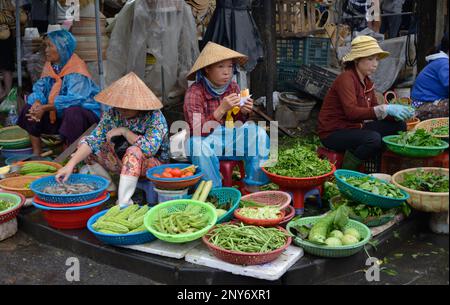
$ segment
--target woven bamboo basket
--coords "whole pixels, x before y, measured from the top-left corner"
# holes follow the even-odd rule
[[[39,179],[39,177],[27,176],[20,176],[18,177],[6,178],[0,181],[0,188],[7,191],[10,191],[19,193],[23,195],[27,198],[30,198],[34,196],[34,192],[30,189],[26,187],[27,183],[28,185],[35,180]]]
[[[405,191],[411,196],[407,201],[412,207],[420,211],[427,212],[436,212],[434,213],[447,212],[449,209],[449,192],[436,193],[419,191],[415,190],[405,187],[400,184],[404,181],[404,177],[405,173],[409,173],[421,169],[427,172],[442,173],[448,176],[449,174],[449,169],[445,168],[431,167],[425,167],[421,168],[412,168],[403,170],[396,173],[392,176],[392,181],[396,186]]]
[[[95,22],[95,18],[86,17],[82,17],[79,21],[75,22],[71,30],[77,40],[77,46],[75,52],[80,58],[87,62],[98,61],[97,53],[96,34]],[[109,41],[106,35],[106,18],[100,18],[100,25],[101,45],[102,55],[103,59],[106,59],[106,50],[108,46]]]
[[[30,138],[28,132],[18,126],[11,126],[0,129],[0,146],[6,149],[18,149],[28,147],[30,144]]]
[[[447,117],[443,118],[435,118],[426,120],[421,122],[415,126],[415,129],[425,129],[426,131],[431,133],[433,129],[444,126],[448,126],[449,124],[449,119],[450,118]],[[442,139],[448,138],[449,137],[448,133],[447,135],[433,135],[436,137]]]

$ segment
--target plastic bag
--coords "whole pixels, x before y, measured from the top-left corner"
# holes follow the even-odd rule
[[[112,178],[106,170],[99,164],[94,162],[94,163],[90,165],[88,164],[84,165],[80,170],[79,173],[82,174],[88,174],[97,175],[102,177],[110,181],[110,183],[107,189],[107,191],[112,192],[116,192],[117,188],[115,184],[112,180]]]
[[[0,112],[7,113],[8,113],[12,110],[15,110],[17,113],[17,88],[15,87],[13,88],[12,88],[8,95],[0,104]]]

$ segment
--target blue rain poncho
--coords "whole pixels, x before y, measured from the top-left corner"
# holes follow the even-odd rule
[[[83,75],[76,73],[72,73],[63,77],[61,89],[54,102],[58,118],[62,117],[64,109],[75,106],[80,106],[95,113],[99,118],[101,113],[101,105],[93,99],[100,90],[93,80]],[[76,48],[76,39],[71,33],[65,30],[50,32],[47,36],[56,47],[60,58],[60,63],[56,64],[52,64],[54,71],[58,74],[73,55]],[[36,82],[33,86],[33,92],[27,97],[27,103],[31,106],[37,99],[43,104],[47,104],[49,95],[55,81],[52,77],[43,77]]]

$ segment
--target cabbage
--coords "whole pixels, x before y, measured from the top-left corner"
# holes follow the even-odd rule
[[[334,237],[339,239],[343,239],[342,238],[344,234],[339,230],[333,230],[329,235],[329,237]]]
[[[341,240],[343,245],[352,245],[358,243],[358,239],[356,239],[356,237],[352,235],[344,235]]]
[[[335,237],[330,237],[326,239],[325,242],[327,246],[335,247],[342,246],[342,243],[340,239]]]
[[[351,235],[355,237],[358,241],[361,239],[360,233],[354,228],[349,228],[345,230],[344,231],[344,235]]]

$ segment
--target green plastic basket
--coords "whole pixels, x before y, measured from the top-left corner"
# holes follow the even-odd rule
[[[353,228],[357,230],[362,238],[361,241],[353,245],[334,247],[327,246],[315,244],[308,241],[302,239],[294,234],[291,230],[292,226],[297,225],[301,226],[304,225],[313,225],[318,221],[324,216],[314,216],[312,217],[307,217],[294,220],[288,223],[286,228],[288,232],[294,236],[294,244],[304,249],[304,251],[310,254],[323,257],[337,258],[340,257],[347,257],[355,254],[362,250],[364,246],[368,243],[371,237],[371,232],[369,228],[365,225],[359,222],[350,219],[344,229]]]
[[[393,142],[392,140],[399,137],[398,135],[387,136],[383,137],[383,141],[386,145],[388,149],[397,154],[408,157],[424,158],[437,156],[444,152],[450,145],[446,142],[440,139],[440,146],[430,147],[423,147],[407,145],[398,144]]]
[[[23,129],[18,126],[11,126],[0,129],[0,147],[7,149],[19,149],[28,147],[31,145],[30,138],[27,132]]]
[[[388,209],[385,214],[379,216],[375,216],[367,217],[364,219],[356,215],[350,215],[349,218],[362,223],[368,226],[369,227],[375,227],[383,225],[394,219],[396,214],[395,214],[394,210]],[[343,198],[339,195],[338,195],[329,200],[329,205],[331,210],[334,210],[334,203],[338,202]]]
[[[144,218],[144,226],[155,236],[161,240],[173,243],[182,243],[192,241],[202,237],[204,235],[216,224],[217,216],[215,209],[206,203],[189,199],[182,199],[178,200],[173,200],[158,204],[148,211]],[[179,234],[169,234],[158,231],[153,225],[154,221],[158,218],[160,211],[166,210],[170,213],[180,211],[184,211],[189,205],[194,206],[198,206],[202,208],[202,213],[206,213],[209,217],[207,225],[203,228],[193,233]]]
[[[410,197],[408,193],[400,189],[400,192],[405,196],[401,198],[393,198],[385,196],[375,194],[371,192],[366,191],[356,187],[344,181],[342,177],[348,178],[351,177],[364,177],[368,175],[358,172],[349,170],[339,169],[334,173],[336,180],[336,184],[342,194],[351,199],[357,202],[363,203],[369,205],[387,209],[399,207],[400,205]],[[369,176],[370,179],[377,180],[381,182],[388,184],[385,181]]]

